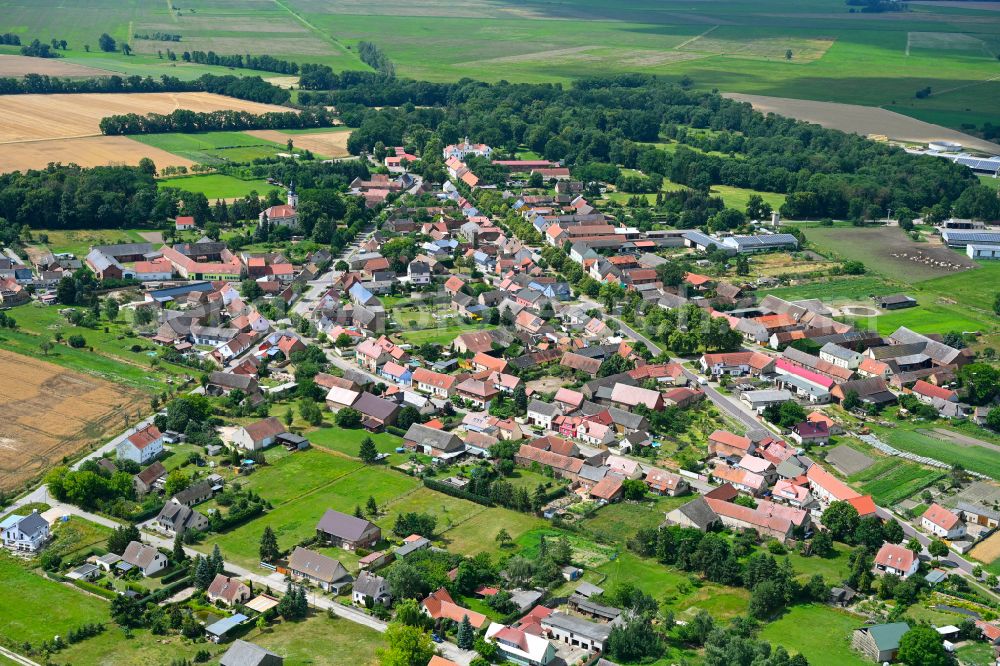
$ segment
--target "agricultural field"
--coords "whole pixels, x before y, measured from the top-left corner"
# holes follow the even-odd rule
[[[160,179],[158,183],[158,187],[175,187],[189,192],[202,193],[211,201],[218,199],[238,199],[249,195],[254,192],[263,197],[274,187],[263,180],[244,180],[224,174],[202,174],[187,176],[179,176]]]
[[[862,493],[872,495],[878,505],[891,506],[918,493],[945,476],[942,471],[925,468],[917,464],[901,461],[894,458],[885,458],[863,471],[850,477],[849,481],[858,485]]]
[[[145,242],[139,230],[100,229],[96,230],[58,230],[39,230],[33,231],[33,236],[40,245],[27,247],[27,251],[31,253],[36,250],[43,253],[47,251],[53,253],[71,253],[81,260],[85,257],[93,245],[101,245],[123,243]],[[39,239],[43,235],[47,237],[47,241],[43,245]]]
[[[10,352],[0,348],[0,368],[5,379],[0,385],[0,400],[5,416],[0,422],[0,490],[11,490],[42,473],[55,464],[121,430],[127,413],[131,414],[138,404],[146,402],[138,391],[68,370],[36,358]]]
[[[773,294],[784,299],[793,300],[819,298],[828,303],[835,303],[839,301],[852,301],[867,300],[874,296],[894,293],[902,289],[902,285],[890,282],[880,278],[865,276],[858,277],[840,277],[814,281],[789,287],[765,288],[760,290],[761,294]]]
[[[158,168],[173,166],[192,167],[194,162],[168,152],[141,143],[129,137],[121,136],[84,136],[73,138],[64,138],[49,140],[32,140],[20,142],[9,142],[0,144],[0,173],[45,168],[49,163],[76,164],[83,167],[91,167],[123,164],[136,165],[144,158],[150,158]]]
[[[285,149],[284,143],[288,140],[292,140],[296,150],[309,150],[319,158],[338,158],[350,156],[347,150],[347,142],[350,136],[350,130],[339,128],[322,128],[323,131],[300,132],[294,134],[279,130],[247,130],[245,134],[264,140],[274,142],[280,145]]]
[[[1000,479],[1000,457],[994,449],[931,436],[908,426],[901,425],[891,430],[879,432],[880,437],[887,443],[899,449],[936,459],[947,464],[962,464],[966,469],[984,474],[994,479]]]
[[[285,145],[258,137],[251,136],[247,133],[234,131],[223,131],[192,134],[178,133],[136,135],[135,140],[147,145],[176,155],[192,162],[214,166],[231,162],[249,162],[258,158],[270,158],[285,150]]]
[[[831,227],[816,227],[805,230],[806,238],[822,252],[847,260],[861,261],[869,270],[878,272],[889,278],[909,283],[950,275],[965,270],[975,268],[976,264],[967,257],[936,242],[917,243],[913,241],[898,227],[874,227],[852,228],[847,233],[843,228]],[[935,265],[942,262],[948,266]]]
[[[28,73],[69,78],[85,78],[110,75],[111,72],[91,67],[71,63],[61,59],[49,58],[44,59],[17,55],[0,54],[0,77],[22,77]]]

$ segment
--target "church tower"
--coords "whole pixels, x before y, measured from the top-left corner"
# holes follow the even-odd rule
[[[295,190],[294,180],[290,183],[287,195],[287,204],[293,208],[297,208],[298,201],[298,197]]]

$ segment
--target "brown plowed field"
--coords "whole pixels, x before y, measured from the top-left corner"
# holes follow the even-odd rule
[[[0,490],[12,490],[59,463],[63,458],[95,443],[101,443],[125,428],[121,408],[130,407],[144,398],[137,393],[103,380],[73,372],[35,358],[0,350],[0,433]]]
[[[57,58],[41,58],[4,54],[0,54],[0,77],[22,77],[29,73],[62,77],[88,77],[107,76],[115,73],[105,70],[67,62]]]
[[[0,173],[21,170],[44,168],[49,162],[75,163],[83,167],[105,166],[115,164],[137,165],[144,156],[153,160],[158,169],[168,166],[193,166],[194,162],[155,147],[149,146],[125,136],[91,136],[76,138],[9,143],[0,146]]]
[[[290,138],[293,142],[295,148],[308,150],[320,156],[331,158],[345,157],[349,155],[346,145],[351,133],[347,131],[321,132],[313,132],[293,134],[287,134],[277,130],[249,130],[244,133],[255,137],[283,144]]]

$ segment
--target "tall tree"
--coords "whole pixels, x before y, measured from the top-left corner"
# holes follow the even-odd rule
[[[378,452],[374,440],[370,437],[366,436],[362,441],[359,448],[359,457],[365,464],[372,464],[376,462],[378,457]]]
[[[272,563],[277,560],[280,555],[280,551],[275,533],[270,526],[265,526],[264,530],[261,536],[259,547],[259,555],[262,562]]]

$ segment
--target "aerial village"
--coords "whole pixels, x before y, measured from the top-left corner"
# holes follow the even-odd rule
[[[492,147],[465,141],[443,148],[448,180],[432,184],[407,170],[419,157],[398,146],[349,190],[378,214],[340,254],[232,251],[186,216],[176,217],[174,241],[95,245],[82,254],[33,252],[30,264],[11,251],[0,260],[0,300],[16,320],[21,307],[63,310],[61,288],[79,270],[116,284],[137,346],[181,369],[145,417],[99,449],[46,477],[46,484],[16,500],[0,525],[3,545],[21,557],[39,557],[52,576],[114,599],[113,613],[140,615],[148,602],[173,610],[184,635],[206,645],[226,664],[281,664],[283,655],[244,638],[278,617],[304,617],[310,607],[375,628],[415,610],[434,634],[433,666],[507,661],[524,665],[615,663],[627,635],[640,635],[651,604],[687,644],[698,645],[697,627],[714,621],[696,591],[744,599],[759,619],[804,603],[856,613],[839,638],[856,660],[893,662],[902,636],[926,618],[909,611],[928,604],[953,610],[928,614],[941,643],[1000,645],[998,577],[969,555],[995,538],[1000,487],[985,474],[889,446],[882,433],[896,422],[961,423],[965,434],[983,430],[990,412],[957,380],[976,355],[936,335],[861,326],[837,303],[757,294],[767,285],[724,269],[799,250],[801,240],[770,209],[743,234],[638,228],[598,204],[606,184],[581,182],[557,161],[495,158]],[[105,551],[45,560],[64,521],[93,520],[116,530]],[[295,246],[299,198],[289,182],[286,201],[261,210],[257,224],[288,228],[286,250]],[[980,251],[986,230],[962,231],[961,219],[943,224],[943,239]],[[883,312],[915,307],[918,300],[902,292],[854,305]],[[469,162],[506,171],[504,186],[481,185]],[[656,570],[683,580],[669,599],[659,597]],[[74,483],[86,471],[104,480],[96,491]],[[211,609],[210,621],[199,622],[197,601]]]

